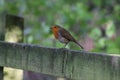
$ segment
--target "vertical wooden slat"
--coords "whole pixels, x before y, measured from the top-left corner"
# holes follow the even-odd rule
[[[1,13],[0,16],[0,40],[2,40],[3,41],[5,37],[4,34],[5,36],[4,32],[5,34],[4,27],[5,23],[4,22],[5,18],[4,17],[5,14]],[[3,74],[4,67],[2,66],[0,66],[0,80],[3,80],[4,72]]]
[[[4,33],[5,31],[4,36],[5,37],[4,40],[8,42],[20,43],[23,42],[23,33],[24,23],[24,19],[20,17],[12,15],[7,14],[3,17],[5,17],[4,22],[5,23],[4,26]],[[10,68],[6,68],[5,66],[4,71],[6,69],[12,71],[16,71],[16,73],[13,73],[16,75],[13,75],[13,79],[16,80],[16,77],[15,77],[18,73],[17,72],[21,73],[19,72],[20,70]],[[13,74],[9,74],[9,73],[8,71],[8,75],[11,75]]]
[[[18,43],[22,43],[23,41],[23,32],[24,26],[24,22],[23,18],[17,16],[11,15],[6,15],[5,23],[6,21],[5,28],[5,41],[10,42]]]

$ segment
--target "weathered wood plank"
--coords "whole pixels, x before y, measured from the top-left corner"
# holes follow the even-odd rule
[[[82,51],[75,51],[64,49],[58,49],[41,47],[36,45],[21,44],[9,43],[4,42],[0,42],[0,66],[5,66],[10,67],[17,68],[25,70],[33,71],[51,75],[65,77],[77,80],[119,80],[120,78],[120,56],[116,55],[108,55],[102,54],[90,53]]]

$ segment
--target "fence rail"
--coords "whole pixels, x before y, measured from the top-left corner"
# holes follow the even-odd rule
[[[107,55],[103,54],[91,53],[83,51],[76,51],[65,49],[59,49],[42,47],[37,45],[23,44],[15,43],[11,43],[0,41],[0,66],[6,67],[10,67],[15,68],[26,70],[37,72],[50,75],[57,76],[65,77],[77,80],[119,80],[120,78],[120,56],[114,55]]]

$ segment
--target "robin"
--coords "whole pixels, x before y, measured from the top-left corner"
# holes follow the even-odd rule
[[[81,47],[83,50],[83,46],[82,48],[81,44],[78,43],[67,30],[63,28],[58,25],[55,25],[51,27],[52,31],[54,34],[55,38],[59,40],[60,42],[65,44],[64,49],[66,46],[70,41],[75,43]]]

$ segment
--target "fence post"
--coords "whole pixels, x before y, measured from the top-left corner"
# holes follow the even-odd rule
[[[23,35],[24,23],[24,19],[20,17],[12,15],[6,15],[5,18],[5,41],[10,42],[18,43],[22,43],[23,41]]]
[[[11,15],[5,14],[1,14],[0,25],[1,23],[0,28],[0,40],[6,41],[9,42],[23,42],[23,33],[24,23],[23,18]],[[2,67],[0,67],[0,80],[3,80],[4,73],[3,75],[4,71],[4,68]]]

